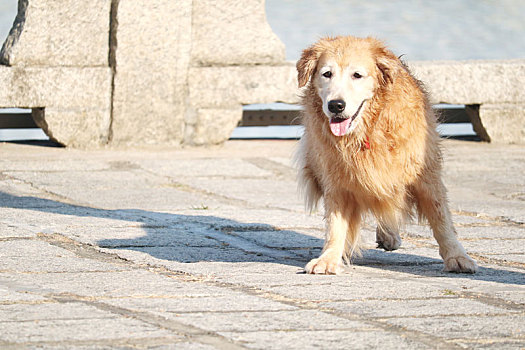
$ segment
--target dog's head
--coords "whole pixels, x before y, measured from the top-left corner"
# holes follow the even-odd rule
[[[350,36],[346,37],[325,38],[303,51],[302,55],[297,64],[299,88],[310,83],[322,101],[322,109],[328,120],[332,133],[337,136],[343,136],[352,133],[360,122],[361,117],[378,90],[394,82],[396,75],[401,67],[399,59],[378,41],[371,38],[358,38]]]

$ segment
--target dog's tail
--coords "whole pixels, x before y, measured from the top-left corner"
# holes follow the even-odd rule
[[[303,197],[305,201],[305,206],[307,211],[311,213],[315,211],[322,196],[322,191],[320,186],[317,180],[312,173],[309,167],[303,167],[299,172],[298,184],[300,193]]]
[[[300,195],[304,198],[306,210],[311,213],[316,210],[319,202],[323,195],[321,187],[316,177],[311,168],[307,163],[306,150],[305,144],[306,140],[304,135],[300,142],[298,150],[295,154],[294,161],[296,167],[298,171],[298,187]]]

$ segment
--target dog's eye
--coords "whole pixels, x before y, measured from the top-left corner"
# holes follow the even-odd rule
[[[322,75],[327,78],[331,78],[332,76],[332,72],[330,71],[328,71],[322,74]]]
[[[359,72],[356,72],[351,76],[355,79],[359,79],[363,77]]]

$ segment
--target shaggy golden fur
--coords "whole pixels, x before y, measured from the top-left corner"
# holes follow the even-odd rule
[[[370,212],[378,219],[377,238],[378,246],[387,250],[397,249],[401,243],[398,226],[416,209],[419,216],[427,219],[432,229],[447,271],[473,273],[477,270],[476,264],[467,254],[457,239],[447,202],[446,191],[441,179],[441,165],[442,159],[436,127],[436,119],[421,83],[412,76],[406,66],[380,42],[371,38],[348,37],[323,38],[304,51],[297,65],[299,87],[305,87],[302,102],[305,109],[303,119],[305,133],[301,140],[297,158],[299,169],[299,183],[304,192],[307,206],[311,211],[323,197],[327,227],[323,251],[320,257],[309,262],[305,269],[307,273],[324,274],[335,274],[340,271],[342,258],[346,260],[359,251],[359,227],[363,215]]]

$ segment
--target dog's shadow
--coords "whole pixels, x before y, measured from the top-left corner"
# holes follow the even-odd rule
[[[109,210],[69,204],[51,200],[27,196],[16,196],[0,191],[0,207],[9,208],[20,208],[37,212],[69,216],[74,221],[76,217],[86,217],[99,218],[129,222],[130,231],[138,229],[139,236],[134,231],[130,238],[108,237],[96,241],[97,246],[112,250],[129,250],[143,253],[158,259],[182,263],[211,262],[228,262],[232,263],[251,262],[267,262],[302,267],[312,258],[317,257],[321,251],[324,240],[291,230],[282,230],[263,223],[245,223],[210,215],[184,215],[132,209],[123,209]],[[442,272],[443,262],[439,259],[398,252],[386,252],[376,249],[369,249],[364,251],[363,257],[354,259],[353,264],[398,272],[408,273],[420,276],[470,278],[468,279],[508,284],[525,285],[525,273],[492,267],[480,267],[477,274],[454,274]],[[106,230],[109,234],[117,230]],[[118,232],[126,231],[125,227]]]

